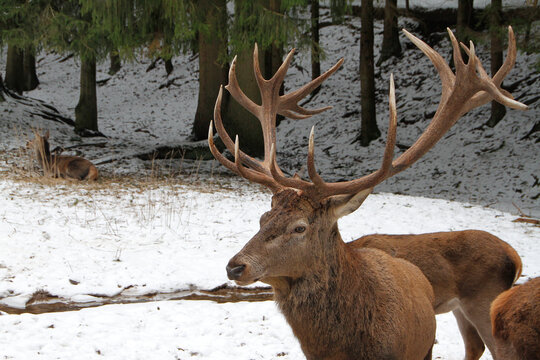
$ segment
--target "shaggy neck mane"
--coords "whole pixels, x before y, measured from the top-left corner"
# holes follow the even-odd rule
[[[331,349],[333,343],[343,342],[343,329],[350,331],[346,336],[351,338],[356,344],[358,337],[363,337],[370,334],[371,321],[376,314],[375,287],[370,281],[369,266],[363,266],[365,260],[361,257],[346,251],[346,245],[341,238],[336,224],[332,228],[330,234],[326,234],[326,239],[316,239],[321,243],[324,250],[319,262],[314,265],[305,276],[295,279],[281,279],[272,284],[275,294],[275,300],[294,332],[300,341],[305,352],[309,349],[320,355],[327,349]],[[360,321],[345,310],[353,307],[363,313],[364,322]],[[369,271],[363,276],[358,276],[358,269]],[[328,329],[340,329],[340,331],[333,331]],[[363,352],[362,348],[356,351]]]

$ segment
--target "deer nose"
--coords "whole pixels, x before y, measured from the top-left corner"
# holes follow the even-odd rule
[[[246,267],[246,265],[234,265],[228,264],[226,267],[227,274],[229,279],[232,280],[236,280],[240,278]]]

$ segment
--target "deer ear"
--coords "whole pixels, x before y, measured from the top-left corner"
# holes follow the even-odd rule
[[[363,190],[355,194],[341,195],[337,195],[330,198],[329,201],[331,210],[333,213],[335,218],[338,219],[351,213],[358,209],[369,195],[372,192],[373,188],[368,188],[370,189]]]

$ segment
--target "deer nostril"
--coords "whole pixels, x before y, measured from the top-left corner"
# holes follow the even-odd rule
[[[227,265],[226,269],[228,277],[231,280],[235,280],[239,278],[242,274],[246,267],[246,265],[233,266]]]

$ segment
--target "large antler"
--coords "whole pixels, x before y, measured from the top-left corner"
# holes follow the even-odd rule
[[[236,56],[233,60],[229,73],[229,84],[225,87],[237,102],[257,117],[261,124],[264,143],[264,161],[259,161],[239,150],[238,138],[233,142],[224,128],[220,112],[223,92],[223,88],[220,89],[214,110],[214,117],[216,129],[228,150],[235,154],[235,163],[229,161],[218,151],[213,142],[212,122],[209,129],[209,143],[211,151],[218,161],[231,170],[248,179],[268,186],[274,191],[283,187],[271,175],[271,167],[275,168],[278,173],[284,176],[272,157],[272,148],[276,141],[276,115],[279,114],[292,119],[305,119],[331,108],[331,106],[318,109],[305,109],[297,103],[315,89],[341,66],[343,59],[339,60],[335,65],[323,74],[295,91],[281,96],[279,91],[295,51],[295,49],[291,50],[278,70],[270,80],[265,80],[260,71],[257,44],[254,45],[253,62],[255,77],[261,93],[262,104],[258,105],[246,96],[240,88],[236,76]],[[274,162],[273,167],[270,162]]]
[[[313,128],[310,136],[308,156],[308,172],[311,182],[296,177],[290,178],[285,177],[275,161],[275,117],[276,113],[295,118],[303,118],[325,110],[326,108],[315,110],[294,110],[302,115],[295,114],[288,111],[296,105],[300,98],[305,96],[341,65],[342,60],[319,78],[325,77],[316,86],[311,84],[317,79],[293,93],[279,97],[278,92],[292,55],[292,50],[274,77],[268,81],[258,77],[263,103],[260,107],[247,98],[239,89],[235,77],[232,82],[230,74],[228,89],[235,98],[240,98],[239,102],[259,118],[263,127],[267,126],[265,137],[265,160],[261,163],[239,151],[236,143],[235,163],[230,162],[217,151],[211,139],[211,128],[209,136],[210,146],[217,159],[230,169],[249,179],[266,185],[274,191],[284,187],[296,188],[317,200],[340,194],[354,194],[373,187],[388,178],[408,168],[432,148],[463,114],[494,99],[511,108],[526,110],[527,106],[514,100],[511,94],[500,88],[502,81],[515,63],[516,53],[515,38],[510,26],[508,52],[505,63],[492,79],[488,76],[477,56],[472,41],[468,48],[461,44],[470,57],[466,65],[462,58],[458,43],[452,32],[448,29],[452,44],[456,73],[454,74],[441,56],[425,43],[405,30],[405,35],[427,55],[438,71],[442,84],[442,93],[439,106],[432,120],[426,129],[411,147],[392,162],[396,136],[397,120],[393,77],[390,78],[390,122],[382,164],[379,170],[355,180],[335,183],[326,183],[316,171],[314,161],[314,141]],[[227,137],[222,125],[219,110],[222,95],[220,90],[215,109],[216,128],[230,150],[233,142]],[[267,104],[276,104],[276,98],[285,98],[295,94],[290,101],[284,101],[289,107],[283,110],[279,105],[273,105],[268,112],[260,110]],[[280,78],[279,86],[270,92],[263,89],[264,82],[272,83],[275,78]],[[260,75],[257,64],[255,72]],[[234,61],[231,70],[234,76]],[[242,166],[243,161],[249,168]]]

